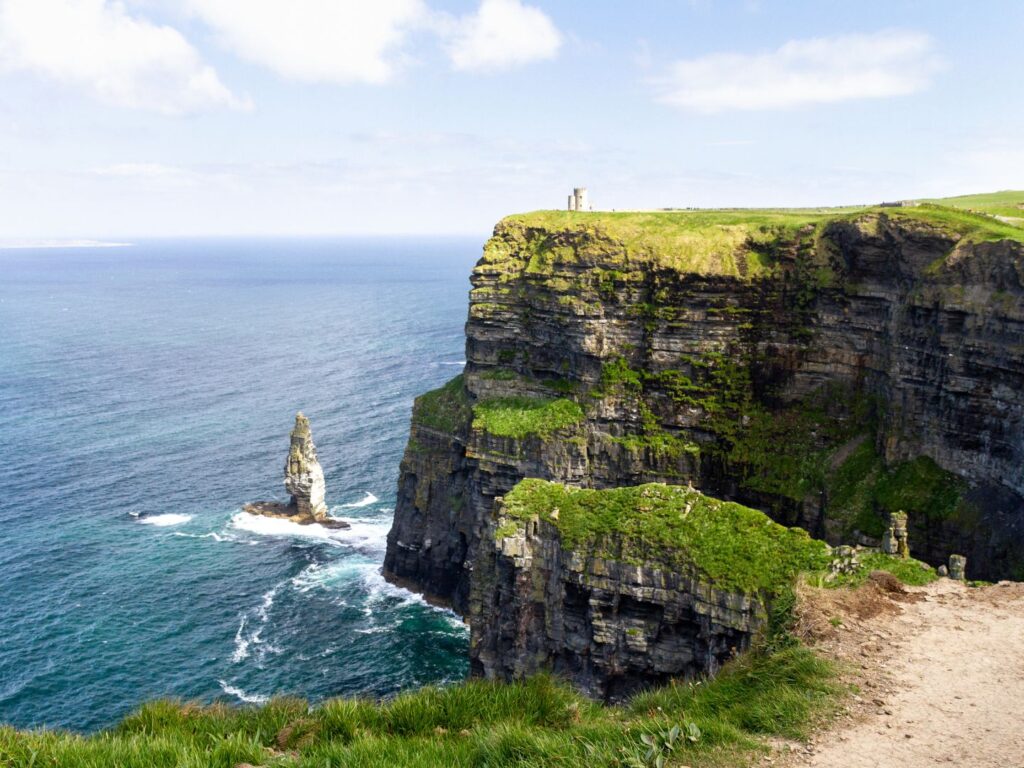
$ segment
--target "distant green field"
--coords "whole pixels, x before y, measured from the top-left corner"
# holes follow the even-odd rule
[[[921,200],[926,202],[985,213],[992,215],[1020,219],[1024,224],[1024,191],[1016,190],[1007,190],[998,192],[937,199]]]

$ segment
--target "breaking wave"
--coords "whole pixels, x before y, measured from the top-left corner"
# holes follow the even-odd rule
[[[169,513],[160,515],[146,516],[136,516],[139,523],[161,527],[175,526],[186,523],[192,520],[192,515],[177,513]]]
[[[379,498],[370,492],[364,492],[364,498],[356,502],[351,503],[341,504],[340,507],[345,509],[354,508],[359,508],[371,505],[379,501]]]
[[[230,684],[223,680],[217,680],[224,693],[233,696],[246,703],[257,704],[263,704],[269,701],[269,697],[261,694],[250,694]]]

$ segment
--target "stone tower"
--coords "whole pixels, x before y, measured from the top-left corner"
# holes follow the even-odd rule
[[[291,496],[290,506],[297,508],[297,514],[319,520],[327,518],[327,508],[325,502],[325,485],[324,474],[316,454],[316,449],[312,439],[308,418],[300,411],[296,416],[295,425],[290,435],[290,448],[285,470],[285,488]]]
[[[588,198],[587,188],[583,187],[576,187],[568,198],[568,211],[590,211],[591,207]]]

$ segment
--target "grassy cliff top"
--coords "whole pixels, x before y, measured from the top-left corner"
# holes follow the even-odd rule
[[[1024,190],[1005,190],[999,192],[960,196],[941,199],[931,199],[921,201],[930,203],[1014,219],[1018,226],[1024,225]]]
[[[544,519],[556,526],[566,549],[597,546],[614,559],[639,560],[694,567],[717,588],[749,592],[762,591],[775,592],[792,583],[799,572],[823,569],[829,561],[827,546],[800,529],[781,526],[762,513],[736,503],[720,501],[689,488],[656,484],[600,490],[574,488],[538,479],[525,479],[504,497],[503,513],[516,520]]]
[[[794,209],[734,209],[576,212],[547,210],[507,216],[498,227],[507,237],[516,230],[571,234],[576,241],[589,239],[617,244],[624,262],[650,263],[697,274],[754,277],[769,272],[773,265],[772,252],[779,246],[793,243],[799,236],[834,221],[851,220],[866,216],[886,216],[893,220],[926,225],[968,242],[1008,240],[1024,241],[1024,196],[1024,192],[1003,192],[932,201],[911,207],[886,207],[876,206]],[[556,239],[551,242],[535,244],[527,271],[546,271],[561,261],[571,260],[576,252]],[[485,253],[485,260],[501,261],[510,254],[502,243],[493,243]]]

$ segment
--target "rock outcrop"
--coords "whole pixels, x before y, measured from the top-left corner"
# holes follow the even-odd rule
[[[319,524],[329,528],[349,528],[349,523],[329,517],[325,499],[325,482],[323,470],[318,460],[308,418],[300,411],[296,416],[295,423],[290,435],[290,447],[285,466],[284,485],[291,498],[287,504],[276,502],[256,502],[245,505],[244,511],[254,514],[282,518],[302,524]]]
[[[670,214],[530,214],[501,221],[472,274],[465,375],[417,400],[385,563],[386,576],[469,613],[472,581],[496,498],[504,496],[525,476],[603,489],[652,482],[691,484],[710,495],[740,502],[835,543],[879,545],[891,512],[908,512],[910,555],[938,565],[955,552],[967,554],[971,579],[1024,575],[1024,258],[1024,244],[981,217],[924,207],[848,215]]]
[[[470,656],[473,673],[489,678],[516,679],[547,669],[568,677],[591,696],[612,702],[668,679],[714,673],[723,662],[745,649],[767,621],[769,600],[801,570],[823,568],[830,558],[825,545],[799,530],[788,530],[769,521],[762,513],[706,497],[691,489],[656,484],[610,491],[582,491],[527,479],[497,503],[475,558],[468,616],[471,629]],[[656,522],[641,532],[646,517]]]

